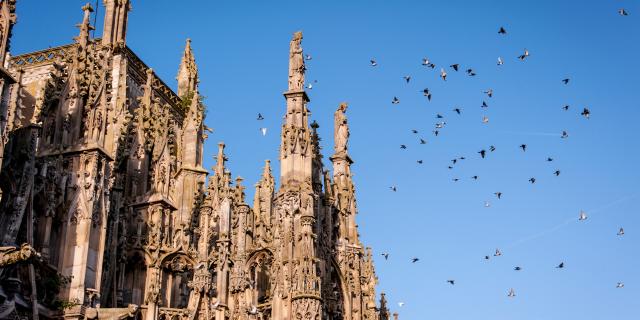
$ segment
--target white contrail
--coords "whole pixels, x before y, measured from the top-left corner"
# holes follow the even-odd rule
[[[529,241],[539,238],[545,235],[556,231],[564,227],[572,222],[576,222],[578,219],[575,217],[572,218],[564,221],[559,224],[554,226],[550,228],[534,234],[523,238],[514,242],[505,248],[510,249]],[[629,200],[639,195],[637,194],[633,194],[618,199],[602,206],[591,210],[586,210],[590,217],[599,212],[614,206],[620,203]]]

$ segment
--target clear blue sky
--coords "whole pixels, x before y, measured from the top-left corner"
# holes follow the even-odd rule
[[[631,0],[443,1],[148,1],[133,1],[127,44],[172,87],[186,37],[190,36],[200,70],[201,90],[208,106],[207,125],[215,129],[206,146],[206,165],[210,168],[217,141],[225,141],[233,175],[242,175],[250,188],[258,178],[265,158],[277,162],[280,124],[285,108],[283,93],[287,84],[288,44],[293,31],[304,30],[303,48],[314,57],[308,64],[308,79],[318,81],[310,92],[312,117],[319,122],[327,164],[333,141],[333,113],[340,101],[348,101],[351,129],[350,152],[353,158],[359,209],[360,233],[365,244],[374,248],[380,291],[385,291],[401,319],[640,319],[640,237],[639,102],[640,3]],[[74,25],[82,20],[81,1],[19,1],[12,45],[13,54],[69,43],[78,32]],[[472,68],[479,74],[473,78],[447,68],[449,76],[445,84],[439,77],[439,68],[455,63]],[[440,112],[447,124],[437,138],[431,133]],[[476,152],[491,145],[498,149],[482,160]],[[427,56],[437,65],[435,71],[421,66],[421,58]],[[515,59],[526,47],[532,55],[524,62]],[[428,103],[420,91],[427,86],[434,94]],[[504,255],[484,261],[498,246]],[[593,112],[590,120],[579,115],[584,106]],[[467,157],[450,170],[449,159]],[[585,222],[577,222],[580,209],[590,216]],[[616,11],[624,6],[631,15],[622,18]],[[506,37],[496,34],[500,25],[508,30]],[[260,124],[254,118],[259,111],[267,119]],[[488,88],[495,90],[493,99],[482,94]],[[269,127],[267,137],[260,136],[260,126]],[[515,288],[516,298],[507,298],[508,288]],[[627,232],[622,238],[615,235],[621,225]],[[374,69],[367,64],[375,57],[380,65]],[[451,112],[455,105],[463,109],[461,116]],[[495,63],[499,55],[506,61],[500,68]],[[561,130],[569,131],[569,139],[560,139]],[[391,254],[387,262],[379,255],[386,250]],[[390,103],[395,95],[402,101],[398,106]],[[517,147],[525,142],[529,146],[525,153]],[[413,255],[422,259],[414,265],[409,260]],[[560,81],[568,76],[572,80],[566,87]],[[489,104],[487,111],[479,108],[483,100]],[[482,115],[487,115],[491,122],[482,125]],[[420,136],[427,139],[427,145],[417,144]],[[413,77],[408,85],[402,78],[405,74]],[[622,289],[614,288],[620,280],[627,285]],[[446,283],[446,279],[456,279],[455,287]],[[554,267],[564,260],[565,269]],[[504,193],[500,201],[492,193]],[[102,31],[99,17],[97,35]],[[398,192],[388,190],[396,184]]]

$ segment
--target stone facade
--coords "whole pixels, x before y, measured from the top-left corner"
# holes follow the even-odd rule
[[[323,168],[316,123],[309,123],[308,97],[304,90],[305,68],[301,44],[302,33],[295,33],[290,45],[289,87],[285,93],[286,111],[280,148],[280,182],[277,187],[267,160],[251,207],[247,202],[241,177],[233,179],[225,166],[224,143],[219,144],[215,171],[206,182],[208,173],[201,165],[207,129],[203,122],[205,113],[198,89],[198,72],[188,39],[178,71],[176,94],[125,44],[130,0],[104,0],[104,33],[101,39],[90,38],[92,6],[86,4],[78,37],[69,45],[11,57],[0,71],[2,91],[2,152],[0,178],[0,318],[21,319],[263,319],[302,319],[389,320],[384,295],[377,307],[375,289],[377,282],[370,249],[360,243],[355,217],[357,212],[348,151],[347,103],[340,104],[335,114],[335,152],[331,157],[333,173]],[[0,56],[5,56],[14,15],[15,1],[0,1]]]

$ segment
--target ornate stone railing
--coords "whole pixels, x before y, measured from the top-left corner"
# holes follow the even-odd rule
[[[59,59],[65,59],[74,53],[75,44],[66,45],[50,48],[43,50],[24,54],[12,57],[9,62],[9,68],[15,68],[28,67],[35,66],[43,64],[51,63]]]
[[[159,308],[158,314],[159,318],[159,320],[185,320],[189,318],[189,310],[185,309],[169,308],[164,307],[166,308]]]

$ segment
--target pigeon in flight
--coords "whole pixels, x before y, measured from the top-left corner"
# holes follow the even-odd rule
[[[508,297],[512,298],[516,296],[515,292],[513,288],[511,288],[508,293]]]
[[[588,218],[586,213],[585,212],[581,210],[580,213],[579,217],[579,221],[583,221],[587,219]]]
[[[566,85],[569,83],[570,79],[568,78],[566,78],[561,81]]]
[[[473,69],[467,69],[466,72],[469,76],[475,76],[476,74]]]
[[[453,166],[448,166],[448,170],[449,168],[450,170],[454,168]]]
[[[420,144],[426,144],[426,140],[425,140],[421,138],[420,140]]]
[[[490,88],[487,90],[483,92],[488,95],[488,96],[490,99],[493,95],[493,90]]]
[[[523,144],[519,146],[523,151],[524,153],[526,150],[527,145],[525,144]]]
[[[618,232],[617,235],[620,236],[624,235],[624,233],[625,233],[623,228],[621,227]]]
[[[475,175],[471,177],[472,179],[477,180],[478,180],[479,176],[477,175]]]
[[[435,64],[431,63],[429,59],[425,57],[425,58],[422,59],[422,65],[428,67],[432,68],[433,69],[435,68]]]
[[[436,114],[436,118],[439,119],[443,119],[444,118],[441,114],[437,113],[439,114]]]
[[[312,60],[312,56],[308,54],[305,55],[305,60]]]
[[[258,312],[257,307],[253,305],[252,305],[249,311],[249,314],[254,315],[256,315]]]
[[[386,259],[384,260],[388,260],[389,254],[390,253],[385,253],[387,252],[380,254]]]
[[[438,136],[439,132],[438,130],[434,130],[433,132],[435,136]]]
[[[267,132],[267,128],[263,128],[265,127],[261,128],[260,129],[260,130],[263,136],[266,136]]]
[[[453,159],[451,160],[454,165],[457,163],[458,159],[456,158],[457,159]]]
[[[498,34],[506,35],[507,32],[506,31],[504,27],[500,27],[499,32],[498,30]]]
[[[490,256],[486,255],[484,257],[485,260],[489,260],[490,258]]]
[[[497,65],[500,66],[504,64],[504,62],[502,58],[503,57],[498,57],[497,61]]]
[[[517,266],[513,268],[515,269],[513,270],[517,271],[521,271],[523,269],[519,266]]]
[[[522,62],[523,61],[530,55],[528,50],[526,49],[524,49],[524,53],[522,55],[518,56],[518,60],[519,58]]]
[[[556,170],[554,173],[555,176],[559,176],[560,174],[560,170]]]
[[[443,69],[445,68],[441,68],[440,76],[445,82],[446,80],[447,74],[445,70]]]
[[[529,182],[533,184],[536,182],[536,179],[533,177],[529,179]]]
[[[453,111],[455,111],[459,116],[461,113],[461,109],[459,108],[454,108]]]
[[[503,192],[495,192],[494,195],[497,195],[495,196],[499,199],[501,199],[502,193]]]
[[[482,119],[482,123],[486,123],[485,124],[489,122],[489,118],[487,116],[483,116]]]
[[[415,257],[410,260],[412,261],[410,262],[415,263],[419,261],[419,258]]]
[[[483,158],[485,158],[486,152],[486,150],[482,149],[484,150],[482,150],[478,152],[481,156]]]
[[[392,104],[399,104],[400,102],[400,100],[396,97],[394,96],[392,100]]]
[[[491,145],[489,149],[491,151],[489,152],[494,152],[496,149],[496,147],[492,145]]]
[[[398,191],[397,190],[397,187],[395,186],[391,186],[390,189],[394,192]]]
[[[488,104],[484,101],[483,100],[481,107],[482,108],[488,108]]]
[[[260,114],[262,113],[258,113],[257,118],[257,120],[264,120],[264,117]]]
[[[495,257],[502,256],[502,252],[498,249],[497,248],[494,254]]]
[[[418,165],[419,164],[423,164],[423,160],[417,160]]]
[[[628,16],[628,12],[623,8],[622,8],[618,10],[618,13],[622,16]]]
[[[406,145],[402,144],[400,146],[401,149],[407,149]]]
[[[565,268],[564,267],[564,262],[562,262],[557,266],[555,267],[559,269]]]
[[[452,179],[454,182],[458,182],[459,180],[459,178],[454,178]]]
[[[429,89],[427,88],[426,87],[423,91],[423,94],[430,102],[432,95]]]
[[[413,132],[411,133],[417,134],[418,132],[418,130],[414,129],[410,130]]]
[[[455,280],[447,280],[447,284],[448,283],[452,285],[456,284],[455,283]]]
[[[590,115],[590,112],[588,108],[584,108],[582,113],[580,114],[583,116],[587,119],[589,119]]]
[[[459,64],[454,64],[450,65],[450,66],[453,70],[457,72],[459,69]]]
[[[312,90],[313,89],[313,85],[310,83],[309,82],[306,86],[307,89]]]
[[[548,157],[546,161],[548,162],[552,162],[554,159],[550,157]]]
[[[568,111],[570,107],[569,105],[565,105],[561,108],[565,111]]]
[[[620,282],[618,282],[616,286],[616,288],[624,288],[624,283]]]
[[[485,201],[484,203],[484,207],[487,208],[491,207],[491,203],[489,201]]]
[[[563,130],[561,136],[562,139],[564,139],[568,138],[569,135],[568,135],[567,131]]]
[[[374,67],[378,65],[377,61],[375,59],[371,59],[370,62],[370,66]]]
[[[403,302],[398,302],[398,306],[401,307],[403,307],[405,303]]]
[[[403,77],[403,79],[407,82],[405,83],[409,83],[411,79],[411,76],[407,76],[409,75]]]

